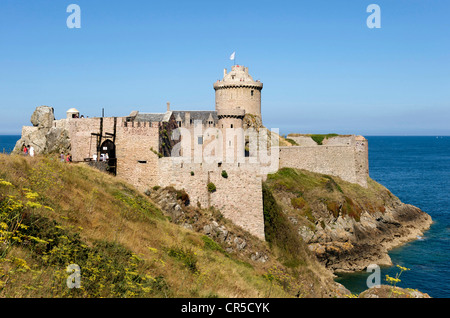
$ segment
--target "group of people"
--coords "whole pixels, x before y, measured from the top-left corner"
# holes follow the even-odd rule
[[[104,162],[108,161],[109,159],[109,157],[107,153],[103,153],[101,154],[100,155],[100,159],[99,161]],[[98,155],[94,154],[92,160],[94,161],[98,161],[98,157],[96,156]]]
[[[34,157],[35,153],[34,147],[29,145],[23,145],[23,151],[22,149],[24,155],[26,156],[30,155],[28,156]]]
[[[28,156],[34,157],[35,155],[35,151],[33,146],[27,145],[23,145],[22,147],[23,155]],[[70,153],[66,155],[63,153],[65,152],[61,152],[60,157],[60,161],[63,162],[72,162],[72,156]]]
[[[65,162],[69,163],[72,162],[72,155],[70,154],[65,155],[64,152],[61,152],[60,156],[60,160],[61,162]]]

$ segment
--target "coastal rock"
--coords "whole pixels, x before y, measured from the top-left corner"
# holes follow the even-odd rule
[[[65,125],[65,121],[63,121],[55,127],[53,125],[55,119],[53,108],[46,106],[38,106],[31,117],[31,122],[34,126],[24,126],[22,129],[21,139],[17,141],[15,148],[14,148],[13,153],[17,154],[21,153],[24,145],[27,146],[29,145],[34,147],[36,154],[47,154],[63,152],[68,153],[71,147],[69,133]]]
[[[428,294],[412,289],[407,289],[396,287],[385,285],[374,287],[369,288],[371,289],[366,290],[359,294],[358,298],[432,298]]]
[[[407,204],[400,204],[396,201],[392,205],[387,207],[385,214],[379,213],[371,214],[363,213],[359,222],[352,219],[346,220],[340,217],[323,229],[318,230],[308,241],[310,249],[325,266],[335,272],[363,271],[369,264],[388,265],[393,265],[388,253],[389,250],[423,235],[423,232],[429,228],[432,222],[431,217],[417,207]]]
[[[31,120],[31,122],[34,127],[47,128],[51,128],[55,119],[54,114],[54,110],[52,107],[46,106],[38,106],[32,115]]]
[[[198,208],[181,204],[177,197],[176,190],[170,187],[149,191],[148,194],[152,199],[170,219],[174,223],[180,225],[187,229],[201,233],[209,237],[217,243],[228,253],[235,253],[246,259],[260,263],[265,263],[270,261],[269,257],[270,253],[265,244],[257,240],[258,244],[255,244],[255,240],[251,239],[249,234],[233,224],[225,221],[221,217],[217,218],[214,214],[210,214],[208,210],[201,210]]]
[[[46,153],[59,153],[61,152],[68,153],[71,147],[69,133],[66,129],[60,128],[51,128],[46,135],[46,145],[44,151]]]

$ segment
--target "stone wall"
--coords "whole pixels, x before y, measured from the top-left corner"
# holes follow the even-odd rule
[[[164,187],[168,186],[172,186],[177,189],[184,189],[189,195],[191,204],[196,205],[198,203],[203,207],[214,207],[220,210],[223,215],[252,234],[264,240],[264,226],[262,192],[262,179],[259,165],[254,165],[245,163],[221,164],[189,163],[178,162],[172,158],[161,158],[159,161],[159,185]],[[207,185],[211,181],[216,187],[216,191],[212,193],[208,192]],[[224,178],[222,174],[223,169],[227,173],[228,177]]]
[[[307,170],[328,175],[337,176],[346,181],[358,184],[367,188],[367,178],[369,174],[368,167],[368,144],[366,139],[360,136],[346,136],[340,140],[338,138],[332,141],[328,140],[327,144],[321,145],[280,147],[280,168],[287,167]]]
[[[144,191],[158,184],[159,180],[158,160],[159,138],[159,123],[143,123],[137,127],[136,122],[133,127],[119,122],[117,129],[116,147],[117,167],[117,176],[132,184],[140,190]]]
[[[112,137],[106,138],[108,134],[116,133],[115,143],[117,163],[116,175],[122,179],[137,187],[140,190],[144,191],[153,186],[158,184],[158,167],[159,133],[159,123],[129,123],[125,124],[125,118],[109,118],[102,118],[64,119],[65,125],[69,132],[71,143],[71,152],[73,161],[80,162],[93,157],[97,152],[97,137],[91,133],[100,133],[101,122],[103,121],[103,132],[102,142],[108,139],[112,140]],[[62,123],[55,123],[56,127]]]
[[[255,115],[261,117],[261,89],[258,87],[248,86],[231,86],[227,87],[227,86],[216,90],[215,98],[216,102],[216,110],[219,111],[234,110],[232,109],[240,108],[246,112],[246,113]]]

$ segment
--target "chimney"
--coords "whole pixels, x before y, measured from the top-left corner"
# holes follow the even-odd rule
[[[190,127],[191,123],[190,122],[190,112],[185,112],[185,127]]]
[[[227,70],[228,69],[224,68],[224,78],[227,74]]]
[[[170,102],[167,102],[167,112],[171,111],[170,110]]]

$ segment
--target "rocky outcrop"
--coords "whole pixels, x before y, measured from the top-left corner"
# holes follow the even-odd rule
[[[342,272],[363,271],[369,264],[388,265],[393,265],[387,252],[393,248],[422,236],[432,223],[431,217],[417,207],[404,203],[383,186],[369,178],[367,188],[325,175],[294,169],[284,169],[274,174],[269,176],[266,182],[267,187],[272,191],[277,203],[291,222],[298,234],[321,263],[334,272]]]
[[[214,209],[202,209],[191,206],[188,199],[179,199],[184,197],[182,192],[169,187],[155,190],[148,191],[147,193],[153,201],[157,203],[165,214],[169,216],[171,221],[188,229],[204,234],[220,244],[226,253],[235,253],[255,262],[266,263],[269,259],[270,252],[266,245],[258,240],[251,238],[249,233],[238,227],[228,220],[224,219],[220,212]]]
[[[55,119],[54,114],[54,110],[52,107],[46,106],[38,106],[32,115],[31,119],[31,123],[32,123],[34,127],[45,128],[51,128]]]
[[[396,287],[385,285],[381,285],[379,286],[373,287],[359,294],[358,298],[432,298],[428,294],[412,289],[407,289]]]
[[[44,106],[38,106],[31,117],[31,122],[33,126],[24,126],[22,129],[22,135],[20,141],[19,139],[12,153],[21,153],[24,145],[29,146],[27,145],[33,146],[37,154],[43,154],[64,152],[67,153],[70,149],[70,139],[68,130],[62,125],[65,121],[58,121],[58,125],[54,125],[55,122],[54,111],[52,107]]]
[[[312,235],[307,236],[303,233],[300,233],[308,244],[310,249],[314,252],[319,260],[328,268],[336,272],[361,271],[371,264],[386,265],[393,265],[387,252],[393,248],[422,236],[424,231],[428,229],[432,222],[431,217],[418,208],[410,205],[396,201],[386,206],[386,211],[369,214],[366,210],[358,221],[349,216],[343,217],[323,219],[325,227],[318,230]]]
[[[266,242],[259,239],[223,217],[220,211],[212,208],[206,209],[195,207],[191,205],[183,190],[180,191],[170,187],[162,188],[155,187],[153,190],[148,190],[145,194],[151,198],[172,222],[190,230],[203,234],[211,239],[220,246],[220,251],[232,255],[241,261],[262,268],[277,270],[283,272],[282,267],[273,266],[276,264],[280,265],[277,258]],[[330,297],[348,297],[352,294],[348,289],[333,280],[333,275],[316,261],[313,260],[314,264],[312,268],[308,268],[307,271],[314,279],[310,280],[307,275],[300,274],[296,279],[295,284],[299,287],[295,291],[297,297],[313,297],[317,298]],[[282,277],[289,277],[293,280],[295,280],[287,274]]]

